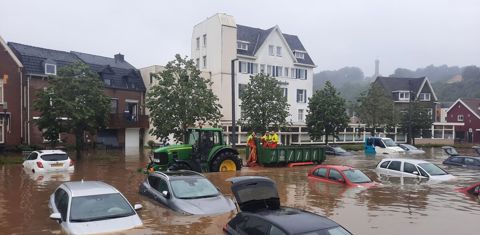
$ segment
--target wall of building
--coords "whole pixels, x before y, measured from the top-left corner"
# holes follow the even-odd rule
[[[458,123],[464,123],[464,125],[456,127],[456,139],[458,140],[463,139],[463,141],[468,142],[467,137],[468,133],[471,132],[473,143],[480,143],[480,120],[463,105],[457,101],[447,114],[447,122]],[[458,115],[463,115],[465,121],[458,121]],[[462,139],[461,133],[465,134]]]
[[[0,141],[0,145],[12,146],[20,144],[22,142],[21,119],[21,109],[20,102],[21,98],[20,94],[21,84],[21,69],[1,43],[0,45],[0,82],[3,83],[3,96],[4,100],[3,104],[0,104],[0,117],[5,117],[1,126],[3,137],[2,135],[3,140]],[[5,80],[3,79],[5,75],[9,77]],[[8,111],[11,115],[6,115]]]

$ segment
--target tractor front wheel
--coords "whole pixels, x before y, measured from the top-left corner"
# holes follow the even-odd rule
[[[236,170],[241,170],[241,161],[236,154],[235,154],[231,152],[223,152],[216,156],[211,165],[212,169],[211,168],[212,172],[237,171]]]

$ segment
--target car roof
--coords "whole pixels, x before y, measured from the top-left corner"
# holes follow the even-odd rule
[[[294,208],[286,207],[281,207],[280,209],[274,210],[262,210],[255,213],[247,212],[240,212],[242,213],[254,216],[260,217],[280,227],[288,232],[293,234],[309,232],[338,226],[337,223],[325,217],[306,211]]]
[[[350,166],[340,165],[319,165],[315,167],[315,169],[320,168],[328,168],[335,169],[341,171],[354,169],[356,169]]]
[[[100,181],[71,181],[73,182],[68,182],[61,184],[63,185],[71,192],[71,196],[74,197],[82,196],[106,194],[119,193],[117,189],[110,185]]]
[[[37,150],[37,152],[39,152],[41,154],[65,154],[67,153],[61,150]]]
[[[162,172],[158,171],[150,173],[150,175],[156,176],[159,177],[164,177],[168,179],[183,178],[193,178],[191,177],[197,178],[202,177],[200,178],[205,178],[205,176],[200,173],[194,171],[186,170],[179,170],[177,171],[168,171]]]
[[[455,155],[453,156],[449,156],[450,159],[450,157],[465,158],[471,158],[475,159],[480,160],[480,156],[465,156],[459,155]]]
[[[381,160],[381,162],[388,161],[397,161],[408,162],[414,164],[426,163],[430,163],[430,162],[422,160],[415,159],[399,158],[385,158]]]

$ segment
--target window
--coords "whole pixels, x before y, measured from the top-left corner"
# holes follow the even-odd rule
[[[306,99],[307,101],[306,97],[307,93],[306,95],[306,90],[304,89],[297,89],[297,103],[306,103]]]
[[[283,73],[283,67],[281,66],[271,66],[272,71],[271,72],[272,77],[281,77]]]
[[[203,56],[203,68],[206,68],[207,66],[207,56]]]
[[[450,157],[448,160],[449,162],[459,164],[463,164],[464,162],[464,158],[462,157]]]
[[[42,128],[42,135],[43,141],[44,143],[48,143],[52,140],[47,139],[49,138],[45,136],[43,136],[44,134],[47,130],[45,127],[43,130]],[[58,136],[56,140],[57,142],[61,142],[61,135],[62,134],[58,133]]]
[[[288,88],[283,87],[281,88],[283,96],[286,97],[288,96]]]
[[[284,76],[287,77],[289,76],[289,68],[287,67],[285,67],[285,71]]]
[[[274,52],[274,46],[273,45],[269,45],[269,54],[270,56],[274,56],[275,55]]]
[[[387,168],[387,167],[390,162],[391,161],[387,161],[383,162],[380,166],[380,168]]]
[[[110,113],[118,113],[118,99],[111,99],[110,109]]]
[[[267,75],[271,75],[272,67],[271,65],[267,65],[267,73],[266,71]]]
[[[248,49],[248,42],[238,41],[237,42],[237,49],[242,50],[243,50],[247,51]]]
[[[426,112],[431,119],[433,114],[433,109],[432,108],[428,108],[427,107]]]
[[[303,59],[304,59],[305,53],[297,51],[294,52],[296,58]]]
[[[464,117],[461,113],[460,115],[457,115],[457,121],[464,121]]]
[[[203,36],[203,47],[205,48],[207,45],[207,36],[205,33]]]
[[[56,65],[54,64],[45,64],[45,74],[54,75],[56,75]]]
[[[62,220],[65,221],[66,221],[66,217],[68,206],[69,197],[67,193],[62,189],[58,189],[56,193],[55,194],[55,204],[57,208],[57,209],[61,215]]]
[[[200,39],[198,36],[196,39],[196,50],[199,50],[200,48]]]
[[[296,71],[293,67],[291,70],[291,76],[292,78],[296,78],[296,74],[295,71]]]
[[[282,55],[282,47],[277,46],[276,49],[276,56],[281,57]]]
[[[258,64],[254,63],[249,63],[249,73],[252,74],[257,74],[258,72]]]
[[[4,100],[3,87],[3,83],[4,85],[5,80],[1,80],[0,83],[0,103],[2,103],[3,105]]]
[[[269,235],[288,235],[284,232],[279,228],[273,225],[272,224],[269,232]]]
[[[36,152],[32,152],[28,157],[27,160],[36,160],[38,155]]]
[[[430,101],[431,99],[431,94],[429,93],[420,93],[419,96],[419,100],[422,101]]]
[[[196,60],[196,68],[199,69],[200,65],[200,60],[198,57]]]
[[[403,172],[409,173],[411,174],[415,174],[412,172],[416,172],[418,173],[416,166],[410,163],[406,162],[404,162],[404,167]]]
[[[399,99],[397,100],[402,101],[409,101],[410,99],[410,94],[407,90],[407,92],[399,92]]]
[[[327,177],[331,180],[333,180],[337,181],[344,178],[342,176],[337,170],[333,169],[330,169],[329,177]]]
[[[239,61],[239,72],[242,73],[247,73],[247,62],[243,61]]]
[[[266,65],[262,64],[260,66],[260,73],[265,73],[265,66]]]
[[[326,175],[327,169],[325,168],[319,168],[315,170],[314,175],[317,176],[322,177],[326,177]]]
[[[304,114],[304,110],[302,109],[298,109],[298,121],[303,121]]]
[[[258,64],[249,62],[241,61],[239,63],[239,71],[240,73],[257,74],[258,72]]]
[[[467,165],[476,166],[480,165],[480,161],[476,159],[469,158],[465,158],[465,164]]]
[[[271,226],[268,222],[262,219],[255,217],[245,217],[245,218],[239,226],[243,231],[244,232],[240,234],[269,234],[269,233]]]
[[[305,69],[292,69],[292,78],[300,79],[305,80],[307,79],[307,70]]]
[[[247,85],[245,84],[239,84],[238,87],[239,85],[238,90],[238,94],[239,98],[241,97],[244,92],[244,91],[247,87]]]
[[[388,169],[398,171],[400,171],[401,162],[399,161],[392,161],[390,165],[389,164]]]

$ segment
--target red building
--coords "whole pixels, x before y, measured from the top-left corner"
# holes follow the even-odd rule
[[[458,123],[463,123],[463,126],[457,126],[455,132],[455,140],[457,141],[469,143],[480,143],[480,99],[470,98],[465,98],[463,99],[458,99],[447,111],[447,116],[446,118],[447,122]]]
[[[21,85],[23,65],[17,58],[2,38],[0,36],[0,114],[0,145],[2,148],[6,146],[15,146],[22,143],[24,139],[22,128],[23,117],[21,111]]]
[[[3,78],[3,85],[2,90],[5,94],[5,100],[8,104],[8,111],[4,101],[0,108],[1,131],[0,145],[3,137],[5,145],[32,144],[41,145],[46,144],[41,132],[34,122],[41,115],[32,107],[38,91],[45,89],[48,85],[49,76],[54,76],[61,67],[80,61],[88,65],[92,71],[97,72],[104,85],[104,93],[111,98],[110,119],[105,129],[99,131],[96,136],[89,136],[87,132],[84,137],[86,143],[93,142],[107,146],[116,147],[142,147],[144,131],[148,126],[148,119],[143,108],[146,89],[139,71],[125,60],[123,55],[118,54],[113,57],[106,57],[77,52],[66,52],[10,42],[6,45],[2,39],[0,47],[4,47],[0,54],[0,76],[7,73],[7,79]],[[70,134],[62,133],[58,138],[65,144],[75,144],[75,137]]]

